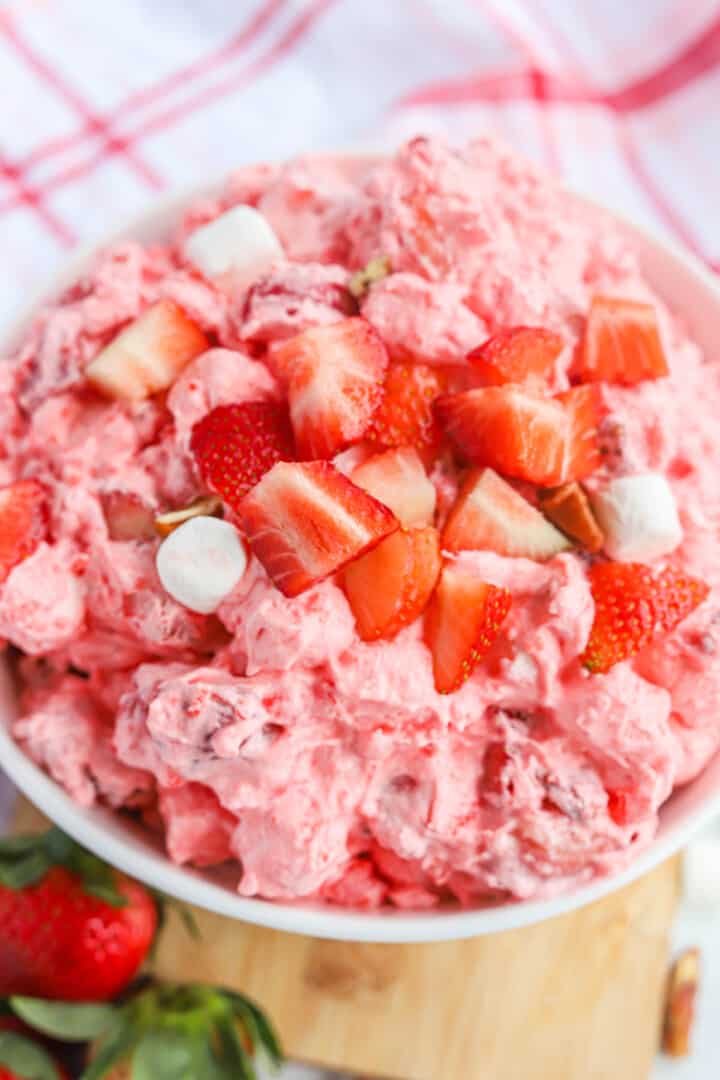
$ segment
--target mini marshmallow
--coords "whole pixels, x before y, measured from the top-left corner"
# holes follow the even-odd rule
[[[695,911],[717,911],[720,906],[720,840],[716,838],[702,838],[691,843],[684,853],[683,870],[683,896],[686,904]]]
[[[237,290],[245,288],[270,267],[275,261],[283,256],[283,250],[275,233],[266,218],[252,206],[239,205],[222,214],[214,220],[194,231],[186,241],[184,251],[186,257],[205,277],[230,290]]]
[[[610,557],[622,561],[646,561],[668,554],[681,542],[683,535],[673,494],[665,477],[659,474],[649,473],[612,479],[609,484],[591,497],[592,505],[599,524],[605,535],[605,550]]]
[[[203,614],[211,614],[232,591],[244,574],[247,566],[246,548],[237,530],[227,522],[210,516],[198,516],[187,521],[172,532],[159,547],[156,558],[156,564],[161,583],[171,597],[192,611]]]

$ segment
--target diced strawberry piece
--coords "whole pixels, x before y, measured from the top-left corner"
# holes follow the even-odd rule
[[[563,337],[546,329],[520,326],[500,331],[470,353],[468,358],[473,367],[482,377],[485,385],[501,385],[510,383],[542,385],[552,372],[553,366],[564,346]]]
[[[630,793],[622,789],[608,790],[608,814],[615,824],[620,826],[624,826],[628,824],[631,818],[631,797]]]
[[[344,571],[344,588],[356,620],[359,635],[364,641],[394,637],[400,629],[414,621],[426,607],[435,586],[441,567],[441,560],[438,533],[433,527],[402,529],[390,536],[361,558],[349,564]]]
[[[333,324],[304,331],[273,351],[272,368],[286,380],[292,424],[299,454],[303,459],[329,458],[364,436],[373,413],[382,399],[382,387],[388,362],[385,346],[374,328],[362,317],[352,317]]]
[[[603,296],[595,296],[591,304],[579,357],[578,374],[583,382],[602,381],[631,385],[643,380],[660,378],[670,374],[660,336],[656,310],[649,304]]]
[[[595,617],[582,662],[591,672],[604,673],[617,663],[629,658],[655,639],[670,632],[705,600],[709,592],[707,584],[670,567],[655,575],[646,565],[636,563],[597,563],[590,571],[590,583],[595,604]]]
[[[0,489],[0,582],[4,581],[12,569],[31,555],[45,538],[47,533],[47,497],[45,488],[40,482],[33,480],[23,480]]]
[[[141,400],[170,387],[180,373],[189,362],[208,348],[209,343],[199,326],[173,301],[163,300],[156,303],[122,331],[90,362],[85,371],[86,378],[101,392],[111,397],[127,400]]]
[[[597,440],[598,406],[594,387],[578,387],[554,398],[545,398],[512,383],[504,386],[474,389],[440,397],[435,404],[436,412],[444,428],[462,452],[474,463],[488,465],[501,473],[529,481],[540,486],[556,486],[585,477],[597,468],[600,462]]]
[[[558,488],[540,492],[540,503],[543,513],[568,536],[589,552],[597,552],[603,547],[604,537],[592,510],[588,497],[580,484],[573,482]]]
[[[563,467],[558,472],[565,477],[560,484],[582,479],[593,473],[602,463],[599,445],[598,428],[601,418],[600,398],[596,386],[579,386],[558,395],[556,399],[563,407],[567,420],[566,443],[565,447],[567,456]]]
[[[507,482],[491,469],[475,469],[469,474],[446,523],[442,539],[443,548],[448,551],[457,552],[464,550],[491,550],[503,555],[540,560],[549,559],[570,547],[568,540],[533,506]]]
[[[128,541],[150,539],[156,536],[154,525],[155,519],[155,512],[137,493],[120,490],[114,490],[101,494],[100,499],[107,526],[109,538],[114,541]]]
[[[354,482],[389,507],[405,526],[431,524],[434,517],[436,498],[436,490],[426,473],[420,457],[414,449],[406,447],[390,450],[372,457],[354,470],[351,477]]]
[[[334,573],[370,549],[399,528],[399,523],[391,511],[325,461],[303,463],[277,463],[246,496],[236,509],[237,518],[256,555],[278,588],[287,596],[294,596]]]
[[[194,425],[190,445],[204,483],[235,511],[245,494],[278,462],[291,460],[295,457],[292,432],[286,407],[280,404],[262,401],[225,405],[215,408]]]
[[[438,586],[427,610],[425,621],[425,641],[431,651],[436,689],[441,693],[450,693],[457,689],[468,679],[483,656],[488,652],[499,635],[502,625],[510,610],[512,599],[509,591],[484,582],[475,575],[449,563],[443,568]]]
[[[412,446],[431,458],[439,451],[442,441],[442,432],[435,418],[432,406],[435,399],[447,390],[447,374],[438,368],[419,363],[391,363],[385,382],[383,399],[373,417],[366,434],[368,439],[388,447]]]

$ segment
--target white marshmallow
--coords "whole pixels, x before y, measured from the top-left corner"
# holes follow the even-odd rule
[[[695,911],[707,910],[717,912],[720,902],[720,841],[716,838],[703,838],[692,842],[685,851],[683,865],[683,894],[686,904]]]
[[[184,251],[186,257],[205,277],[230,290],[238,290],[246,287],[271,266],[274,261],[283,256],[283,249],[272,227],[262,214],[249,205],[239,205],[222,214],[214,220],[194,231],[186,241]]]
[[[247,554],[243,541],[235,528],[227,522],[210,516],[198,516],[187,521],[171,533],[159,547],[156,558],[157,571],[164,588],[176,601],[193,611],[204,614],[213,613],[241,579],[247,567]]]
[[[665,477],[659,474],[649,473],[613,479],[605,488],[591,496],[592,506],[600,526],[605,535],[605,552],[618,561],[649,560],[670,553],[682,541],[683,535],[673,494]]]

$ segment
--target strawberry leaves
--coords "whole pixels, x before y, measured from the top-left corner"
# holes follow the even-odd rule
[[[133,1080],[182,1080],[186,1077],[194,1075],[213,1075],[197,1072],[197,1056],[192,1038],[189,1032],[159,1029],[148,1031],[139,1042],[133,1055]]]
[[[12,1031],[0,1031],[0,1069],[6,1069],[11,1073],[26,1080],[61,1080],[61,1073],[45,1049],[24,1036]]]
[[[12,996],[9,1002],[14,1014],[34,1029],[52,1038],[68,1042],[91,1040],[107,1031],[115,1016],[115,1010],[112,1005],[67,1003],[22,996]]]
[[[95,1042],[94,1052],[80,1080],[102,1080],[114,1067],[131,1059],[133,1080],[183,1080],[190,1075],[212,1080],[257,1080],[254,1058],[260,1054],[270,1066],[280,1067],[284,1057],[272,1025],[258,1006],[240,993],[200,985],[152,984],[118,1004],[104,1005],[67,1003],[15,996],[7,1002],[16,1016],[42,1034],[66,1042]],[[0,1032],[0,1064],[25,1061],[36,1071],[17,1073],[31,1080],[59,1080],[60,1076],[49,1057],[30,1042],[25,1049],[14,1032]]]
[[[127,899],[117,889],[116,876],[112,868],[78,845],[58,828],[52,828],[41,835],[0,838],[0,884],[16,891],[32,886],[41,881],[53,866],[62,866],[82,879],[85,892],[103,901],[112,907],[121,908],[127,906]]]
[[[120,1007],[99,1046],[98,1054],[88,1066],[81,1080],[100,1080],[120,1061],[132,1056],[134,1080],[182,1080],[189,1075],[206,1077],[210,1080],[256,1080],[257,1074],[253,1062],[254,1055],[261,1052],[273,1066],[282,1063],[282,1053],[276,1036],[269,1022],[256,1005],[240,994],[208,987],[168,984],[149,987]]]
[[[101,1041],[99,1049],[85,1068],[81,1080],[99,1080],[106,1075],[130,1055],[137,1042],[137,1038],[131,1028],[127,1026],[121,1017],[117,1016]]]

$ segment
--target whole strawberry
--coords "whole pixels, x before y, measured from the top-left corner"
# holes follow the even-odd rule
[[[155,900],[145,888],[111,868],[73,842],[58,829],[37,836],[0,839],[0,995],[26,995],[70,1001],[102,1001],[113,997],[126,987],[142,965],[155,936],[158,918]]]

